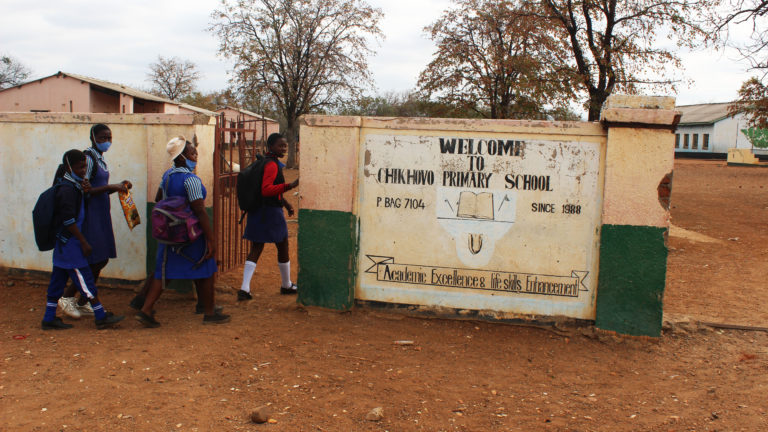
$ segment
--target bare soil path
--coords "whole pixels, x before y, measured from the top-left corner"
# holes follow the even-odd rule
[[[218,300],[234,318],[228,325],[203,326],[190,296],[166,293],[157,306],[160,329],[144,329],[130,317],[117,330],[97,331],[90,320],[73,321],[75,329],[48,333],[39,329],[47,279],[9,274],[0,286],[0,431],[716,431],[768,431],[768,334],[757,331],[716,330],[684,321],[688,319],[768,326],[768,169],[726,168],[723,162],[677,161],[672,200],[674,225],[719,241],[707,242],[682,230],[671,236],[665,308],[674,323],[659,340],[619,337],[588,328],[553,330],[479,322],[415,318],[362,309],[339,313],[297,307],[293,297],[279,296],[275,249],[267,247],[254,278],[254,301],[238,304],[230,288],[239,286],[239,271],[221,275]],[[124,289],[104,289],[103,300],[107,308],[132,317],[127,305],[133,293]],[[274,422],[259,425],[249,422],[252,409],[269,404]],[[381,406],[385,415],[378,423],[366,420],[367,412]],[[398,340],[413,340],[413,345],[395,345]],[[288,227],[295,239],[296,223]]]

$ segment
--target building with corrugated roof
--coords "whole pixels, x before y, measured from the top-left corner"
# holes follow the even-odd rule
[[[731,102],[690,105],[682,105],[675,107],[682,115],[679,123],[675,132],[675,151],[678,155],[726,158],[729,148],[752,149],[755,154],[768,154],[766,150],[754,148],[752,144],[743,131],[748,128],[747,120],[743,114],[729,115],[728,110]]]
[[[214,116],[218,113],[154,95],[131,87],[94,78],[60,71],[53,75],[37,79],[4,89],[0,91],[0,112],[73,112],[96,113],[122,113],[126,114],[139,113],[191,114],[197,113]]]

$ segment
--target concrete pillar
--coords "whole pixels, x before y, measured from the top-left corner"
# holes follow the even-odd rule
[[[596,325],[601,328],[628,334],[658,336],[661,330],[667,256],[666,238],[669,225],[669,198],[674,160],[674,129],[679,115],[674,109],[674,98],[662,97],[612,96],[607,102],[601,114],[601,121],[607,130],[604,199],[600,245],[599,277],[596,310]]]

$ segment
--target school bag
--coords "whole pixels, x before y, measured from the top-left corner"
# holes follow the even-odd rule
[[[238,173],[236,190],[237,194],[238,204],[244,216],[246,212],[252,212],[257,210],[261,207],[262,203],[261,189],[265,164],[271,159],[257,154],[256,160]],[[242,222],[242,216],[240,221]]]
[[[190,243],[197,239],[202,233],[199,221],[185,198],[176,196],[163,199],[155,205],[151,213],[152,235],[158,242],[169,245],[178,246]]]
[[[191,243],[203,234],[199,220],[190,207],[186,198],[178,196],[168,197],[166,192],[171,174],[166,177],[165,185],[162,189],[163,193],[163,199],[156,204],[151,213],[151,217],[152,235],[158,242],[173,246],[182,246]]]
[[[197,260],[184,254],[184,248],[199,238],[203,233],[199,220],[190,207],[187,198],[178,196],[168,197],[167,193],[168,183],[172,174],[168,174],[163,189],[163,199],[156,203],[151,213],[150,220],[152,228],[152,236],[160,243],[167,245],[164,250],[161,270],[162,286],[165,290],[165,279],[168,248],[172,248],[176,254],[194,263],[196,268],[204,261],[205,253]]]
[[[60,187],[64,187],[64,183],[60,180],[40,194],[32,212],[32,218],[34,234],[36,243],[40,251],[47,251],[52,250],[55,246],[57,237],[62,230],[62,226],[56,223],[56,190]]]

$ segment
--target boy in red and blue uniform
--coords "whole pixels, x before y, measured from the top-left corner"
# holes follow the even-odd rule
[[[46,310],[42,322],[42,330],[72,328],[71,324],[64,323],[56,314],[57,305],[66,285],[67,279],[71,279],[83,297],[88,299],[93,309],[97,328],[102,329],[114,326],[125,318],[105,311],[98,298],[94,279],[86,257],[91,254],[92,248],[82,233],[85,212],[83,195],[90,187],[89,183],[83,179],[86,171],[86,162],[84,153],[78,150],[70,150],[63,156],[63,166],[65,173],[58,183],[55,194],[55,223],[62,228],[57,236],[53,254],[53,268],[47,294]]]

